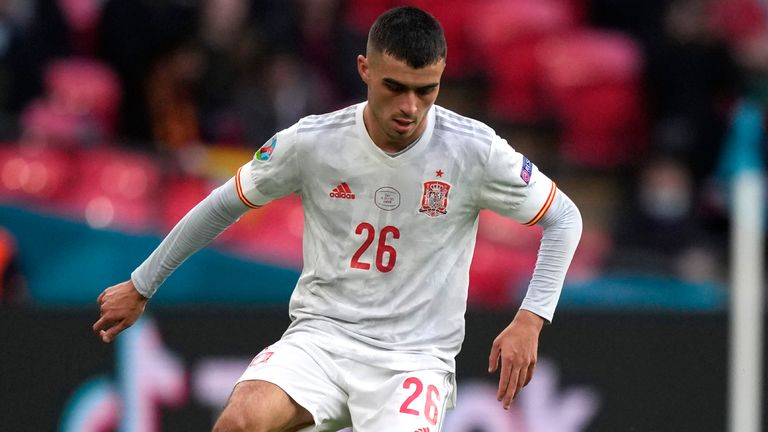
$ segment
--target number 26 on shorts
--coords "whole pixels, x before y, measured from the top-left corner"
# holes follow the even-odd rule
[[[416,377],[407,377],[401,386],[405,389],[410,390],[410,394],[400,406],[400,413],[418,416],[423,415],[430,424],[436,425],[439,417],[439,411],[438,404],[440,400],[439,390],[433,385],[429,384],[424,392],[424,385],[420,379]],[[421,396],[425,392],[423,406],[423,411],[419,411],[422,405]]]

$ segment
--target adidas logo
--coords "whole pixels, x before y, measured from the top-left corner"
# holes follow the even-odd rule
[[[413,432],[430,432],[430,429],[427,427],[422,427],[424,428],[420,428]]]
[[[348,199],[355,199],[355,195],[348,186],[346,182],[343,182],[336,187],[331,191],[329,195],[331,198]]]

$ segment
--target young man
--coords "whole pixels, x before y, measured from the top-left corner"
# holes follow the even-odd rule
[[[552,318],[564,278],[581,233],[581,218],[574,204],[534,165],[485,125],[434,105],[446,59],[445,39],[438,21],[419,9],[404,7],[388,11],[377,19],[370,31],[366,56],[357,56],[358,72],[368,88],[368,101],[328,114],[307,117],[271,138],[236,175],[190,211],[128,281],[106,289],[98,298],[102,315],[92,328],[107,343],[136,320],[157,288],[183,260],[210,241],[246,211],[293,192],[301,195],[304,211],[304,267],[288,307],[293,321],[281,339],[258,354],[243,374],[213,430],[220,431],[333,431],[352,425],[356,432],[399,431],[440,431],[446,408],[452,407],[455,398],[454,361],[463,341],[468,277],[480,209],[487,208],[529,225],[540,223],[544,229],[538,260],[526,297],[510,325],[494,340],[489,359],[489,373],[501,366],[498,396],[505,410],[533,375],[541,326]]]

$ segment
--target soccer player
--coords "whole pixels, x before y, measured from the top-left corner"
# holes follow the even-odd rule
[[[335,431],[351,425],[356,432],[399,431],[440,431],[446,409],[453,406],[455,398],[455,358],[463,342],[469,268],[473,252],[479,211],[487,208],[527,225],[539,224],[544,227],[537,263],[525,298],[511,323],[494,339],[489,358],[489,373],[500,369],[498,399],[505,410],[533,376],[542,325],[552,319],[565,275],[581,234],[581,217],[574,203],[534,165],[486,125],[435,105],[446,60],[446,44],[441,26],[430,14],[412,7],[400,7],[381,14],[370,30],[366,55],[357,56],[357,69],[368,90],[367,101],[329,114],[308,116],[270,138],[230,181],[219,187],[186,215],[127,281],[106,289],[98,298],[101,316],[92,329],[107,343],[137,320],[157,288],[185,259],[214,238],[247,211],[294,192],[301,196],[304,210],[303,269],[288,306],[292,321],[282,338],[256,355],[239,380],[213,430],[218,431]]]

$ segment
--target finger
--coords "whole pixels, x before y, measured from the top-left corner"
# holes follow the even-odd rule
[[[108,330],[100,332],[101,340],[106,343],[110,343],[116,336],[128,326],[124,320],[123,320],[108,329]]]
[[[515,395],[518,384],[520,371],[518,366],[509,372],[509,381],[505,392],[502,398],[502,405],[505,410],[509,409],[511,402]]]
[[[495,372],[497,370],[498,366],[500,351],[498,344],[494,343],[492,346],[491,352],[489,358],[489,363],[488,372],[491,373]]]
[[[523,386],[527,386],[529,384],[533,377],[536,365],[536,361],[533,361],[528,367],[526,379],[523,385]]]
[[[111,318],[109,318],[106,316],[101,316],[94,324],[92,327],[93,332],[97,334],[101,331],[106,330],[114,324]]]
[[[527,377],[528,373],[528,367],[521,367],[519,373],[515,388],[514,389],[514,394],[512,395],[512,399],[515,399],[520,393],[526,382]]]
[[[501,361],[501,370],[499,380],[499,386],[497,392],[497,400],[502,401],[507,391],[507,390],[511,376],[511,372],[510,362],[502,358]]]
[[[101,292],[101,293],[97,298],[97,303],[102,305],[104,297],[106,293],[106,290],[105,290]]]

